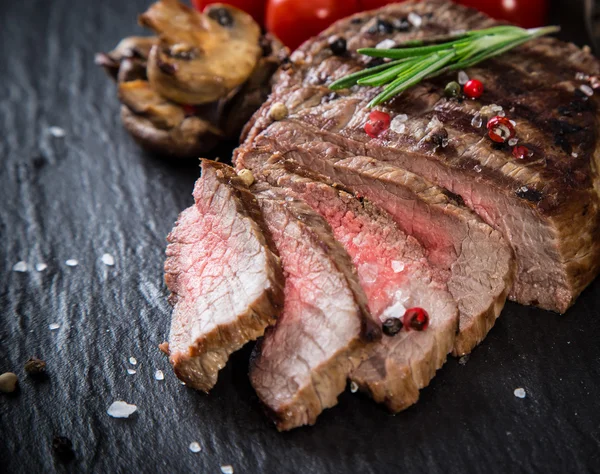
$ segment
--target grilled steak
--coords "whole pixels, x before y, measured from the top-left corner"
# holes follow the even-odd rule
[[[600,269],[600,179],[597,172],[600,165],[597,129],[598,117],[598,94],[593,95],[585,77],[600,75],[600,64],[590,53],[551,38],[539,39],[465,71],[483,82],[486,89],[480,99],[464,101],[443,97],[444,85],[457,76],[448,74],[419,84],[380,107],[394,118],[406,114],[406,122],[372,139],[362,129],[370,110],[365,106],[381,89],[356,86],[334,94],[327,84],[347,74],[369,65],[369,59],[353,52],[358,48],[374,46],[386,39],[399,43],[411,39],[443,35],[455,30],[483,28],[493,25],[493,21],[478,12],[441,0],[429,0],[390,5],[378,10],[359,14],[338,22],[295,52],[289,65],[278,72],[271,98],[253,118],[246,129],[247,147],[262,133],[280,143],[281,152],[285,153],[280,130],[293,123],[303,130],[296,141],[322,139],[336,143],[336,148],[326,152],[334,158],[341,149],[350,156],[366,156],[386,165],[410,171],[456,194],[486,222],[502,233],[511,245],[517,260],[517,276],[509,297],[519,302],[561,312],[565,311]],[[486,119],[501,112],[516,122],[517,138],[533,153],[521,158],[512,157],[511,146],[494,144],[487,136]],[[289,116],[274,129],[269,109],[277,101],[287,105]],[[337,37],[345,38],[348,48],[347,54],[333,54],[328,42]],[[422,20],[418,26],[405,21],[410,12]]]
[[[270,169],[271,157],[284,154],[288,159],[302,163],[307,167],[328,176],[370,200],[389,213],[402,231],[417,238],[427,250],[427,258],[432,264],[448,273],[446,280],[451,293],[458,304],[460,312],[460,333],[457,338],[454,353],[460,355],[470,352],[488,333],[503,307],[514,273],[511,251],[499,232],[495,231],[483,222],[473,213],[449,197],[447,192],[409,172],[383,164],[366,157],[354,157],[343,150],[340,145],[326,140],[338,138],[332,134],[328,137],[289,121],[275,124],[254,139],[253,143],[238,150],[237,157],[238,164],[252,169],[258,177]]]
[[[453,347],[457,330],[457,305],[445,287],[449,272],[432,269],[426,260],[424,250],[416,240],[400,231],[389,215],[366,200],[361,201],[350,194],[324,182],[315,174],[291,162],[273,164],[262,171],[269,183],[285,188],[287,195],[303,200],[329,223],[335,237],[344,247],[356,267],[360,283],[366,294],[369,310],[383,322],[389,318],[402,318],[408,308],[423,307],[430,316],[430,325],[425,333],[415,331],[405,332],[392,337],[384,337],[382,341],[370,346],[367,359],[352,373],[351,378],[364,390],[369,392],[377,402],[385,402],[391,410],[398,411],[416,402],[420,388],[426,386]]]
[[[175,227],[168,238],[167,257],[165,265],[165,278],[174,306],[169,342],[166,348],[177,376],[188,385],[204,391],[210,390],[217,381],[218,372],[225,364],[229,355],[249,341],[261,336],[267,326],[274,323],[283,303],[283,278],[278,257],[262,220],[261,214],[253,196],[231,168],[225,165],[204,160],[202,164],[202,177],[197,181],[194,191],[195,204],[181,213]]]
[[[369,314],[364,293],[357,280],[355,269],[343,248],[335,240],[327,223],[308,206],[285,193],[260,183],[254,191],[280,256],[286,278],[284,309],[275,326],[267,331],[261,343],[257,345],[251,364],[250,375],[252,385],[274,419],[279,430],[286,430],[306,424],[314,424],[321,411],[336,404],[338,395],[344,390],[348,376],[364,356],[365,343],[381,337],[380,326]]]

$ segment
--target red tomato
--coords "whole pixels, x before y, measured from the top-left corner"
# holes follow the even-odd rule
[[[526,28],[538,27],[544,25],[546,21],[548,6],[548,0],[458,0],[458,3],[478,9],[494,18],[511,22]]]
[[[358,0],[267,0],[266,28],[273,33],[285,44],[293,50],[308,38],[317,34],[339,19],[350,15],[359,11]]]
[[[266,4],[266,0],[233,0],[218,2],[207,0],[191,0],[193,5],[198,11],[202,12],[205,6],[214,3],[224,3],[235,7],[251,15],[256,22],[260,25],[264,25],[264,19]]]

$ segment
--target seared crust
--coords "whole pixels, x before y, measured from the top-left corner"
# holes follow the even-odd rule
[[[230,354],[240,348],[249,341],[254,340],[263,335],[265,328],[275,322],[283,306],[283,285],[284,279],[277,253],[254,197],[247,187],[230,166],[203,159],[203,180],[205,174],[211,174],[223,186],[227,187],[238,214],[233,218],[246,220],[252,235],[246,237],[257,239],[266,259],[265,269],[268,284],[255,300],[249,302],[245,310],[235,316],[232,321],[224,324],[218,322],[213,329],[200,335],[186,348],[175,348],[172,341],[174,334],[172,328],[171,339],[169,346],[170,360],[178,377],[192,387],[207,392],[216,384],[218,372],[225,364]],[[170,301],[174,304],[173,327],[175,329],[179,299],[184,292],[188,291],[181,281],[181,277],[187,270],[179,241],[186,242],[186,234],[180,231],[180,222],[187,221],[184,216],[187,210],[183,214],[168,238],[170,244],[167,250],[167,259],[165,263],[165,281],[171,293]],[[191,326],[186,329],[191,335]],[[195,195],[196,200],[203,197]]]
[[[366,66],[367,58],[351,52],[361,47],[372,47],[389,37],[398,43],[411,39],[443,35],[452,30],[485,28],[496,23],[481,13],[441,0],[410,1],[355,15],[338,22],[295,52],[289,65],[279,70],[271,98],[248,124],[245,134],[249,143],[272,124],[268,111],[272,102],[286,103],[290,119],[342,137],[347,148],[356,155],[365,155],[420,175],[458,195],[490,225],[503,233],[511,243],[517,259],[517,277],[510,294],[510,299],[563,313],[600,270],[600,209],[598,165],[600,146],[597,133],[600,117],[598,92],[589,97],[580,89],[589,82],[580,75],[600,76],[600,63],[589,52],[552,38],[542,38],[469,69],[467,73],[485,83],[485,92],[479,100],[458,102],[443,97],[444,85],[456,75],[446,75],[420,84],[380,107],[393,116],[402,113],[408,114],[405,134],[390,130],[378,139],[370,139],[362,129],[368,112],[366,105],[380,90],[376,88],[356,87],[334,93],[327,88],[330,82]],[[499,147],[486,137],[486,127],[473,127],[472,119],[483,105],[499,104],[517,125],[518,144],[527,146],[534,154],[521,161],[512,157],[510,147]],[[392,24],[410,13],[421,15],[422,27],[384,32],[376,26],[381,21]],[[427,126],[434,118],[440,121],[449,141],[447,147],[437,146],[428,134]],[[333,35],[347,39],[349,52],[342,56],[333,56],[327,44]]]

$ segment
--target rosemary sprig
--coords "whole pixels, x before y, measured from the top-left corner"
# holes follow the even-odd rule
[[[437,39],[415,40],[404,43],[402,47],[390,49],[362,48],[358,53],[373,57],[392,59],[385,64],[355,72],[333,82],[329,87],[333,90],[344,89],[356,85],[376,87],[385,85],[384,90],[367,105],[373,107],[386,101],[415,85],[424,79],[436,76],[446,72],[470,67],[492,57],[499,55],[528,41],[546,35],[558,32],[561,27],[553,26],[531,29],[524,29],[514,26],[499,26],[485,29],[469,31],[445,36]]]

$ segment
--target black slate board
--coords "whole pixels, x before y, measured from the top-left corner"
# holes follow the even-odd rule
[[[19,394],[0,397],[0,473],[60,472],[182,472],[219,473],[221,465],[232,464],[236,473],[529,472],[600,472],[600,279],[590,286],[565,317],[510,303],[487,339],[464,366],[451,359],[427,389],[416,406],[394,417],[362,396],[345,392],[338,406],[324,413],[315,427],[279,434],[263,415],[246,377],[248,348],[235,356],[210,397],[187,389],[177,381],[157,346],[167,335],[170,316],[162,274],[165,238],[179,211],[190,204],[192,186],[199,173],[197,163],[172,164],[142,153],[120,126],[114,86],[93,64],[93,52],[111,49],[120,37],[137,32],[135,17],[146,7],[146,1],[103,0],[99,2],[25,0],[0,2],[0,236],[0,372],[15,370],[22,381]],[[66,465],[55,460],[50,447],[53,435],[71,437],[77,459]],[[23,364],[31,354],[47,360],[49,377],[37,383],[23,373]],[[139,411],[128,420],[112,419],[105,413],[110,403],[120,399],[139,405]],[[49,264],[45,271],[14,272],[11,267],[18,261]],[[63,127],[67,136],[57,139],[48,133],[49,126]],[[100,259],[105,252],[114,255],[115,267],[105,266]],[[527,399],[517,399],[512,393],[517,386],[527,389]],[[187,447],[193,441],[199,442],[203,451],[195,455]],[[152,378],[156,368],[166,373],[163,382]],[[72,257],[80,262],[75,268],[64,265]],[[138,359],[135,367],[127,363],[130,355]],[[57,331],[48,330],[52,322],[61,324]],[[126,368],[137,369],[136,375],[127,375]]]

